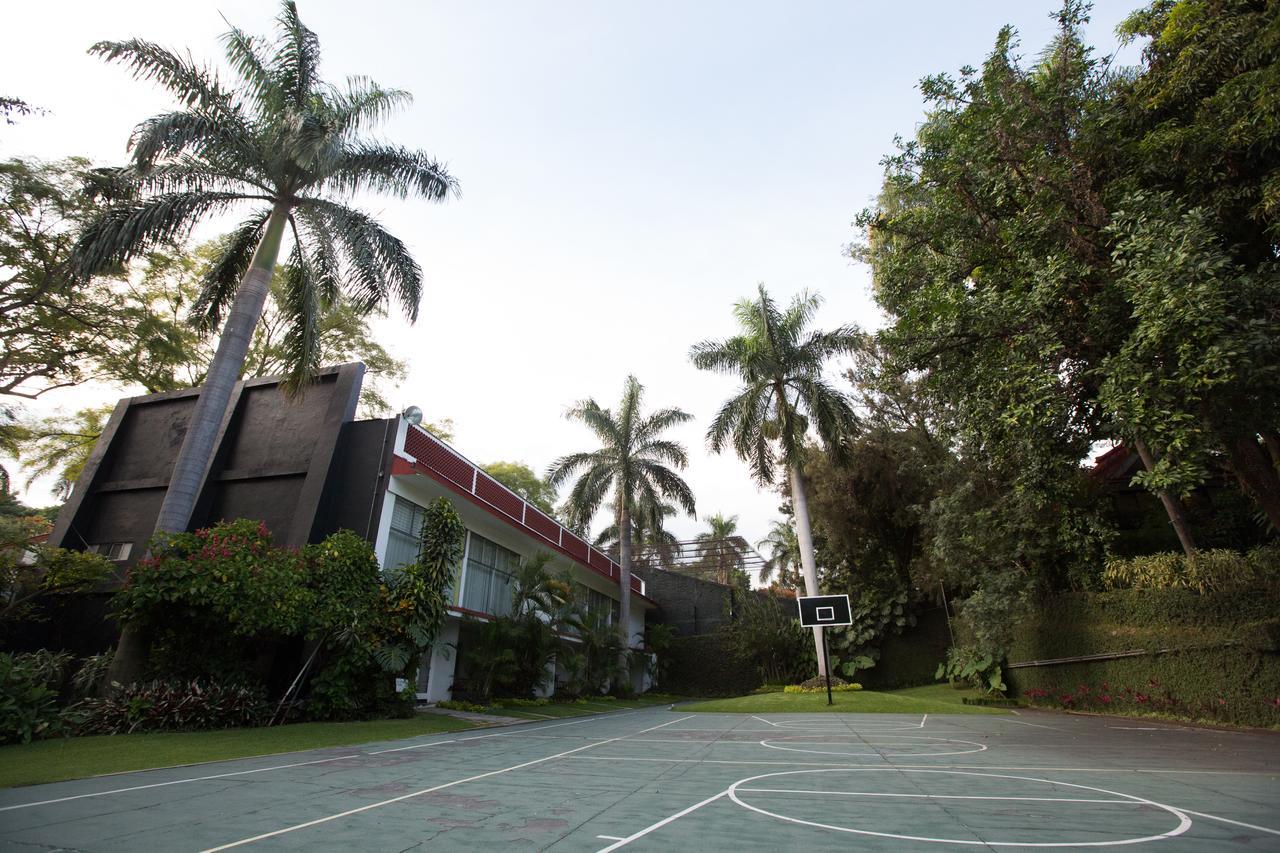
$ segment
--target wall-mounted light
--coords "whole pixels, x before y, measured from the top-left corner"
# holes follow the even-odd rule
[[[421,424],[423,417],[423,411],[418,407],[414,405],[410,405],[403,410],[401,416],[412,425],[417,426]]]

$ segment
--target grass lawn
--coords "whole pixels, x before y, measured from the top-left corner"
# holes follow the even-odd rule
[[[834,705],[828,706],[826,693],[790,694],[779,692],[753,694],[734,698],[703,701],[680,705],[677,710],[688,711],[741,713],[796,713],[819,712],[928,714],[1007,714],[1005,709],[963,705],[962,698],[980,695],[974,690],[957,690],[946,683],[886,692],[864,690],[833,693]]]
[[[328,747],[344,746],[475,728],[475,723],[442,715],[418,714],[414,718],[340,723],[301,723],[269,728],[229,729],[215,731],[98,736],[54,739],[0,747],[0,788],[80,778],[103,774]]]
[[[679,698],[658,694],[644,696],[634,700],[620,700],[590,699],[580,702],[551,703],[539,706],[508,706],[497,705],[490,707],[486,712],[501,716],[513,717],[532,720],[590,715],[608,712],[656,706],[677,701]]]

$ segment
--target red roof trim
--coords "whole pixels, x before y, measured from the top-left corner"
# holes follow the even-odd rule
[[[544,519],[551,524],[541,523],[536,527],[516,516],[514,506],[524,504],[523,517],[537,511],[516,494],[490,478],[438,439],[417,427],[409,426],[405,442],[406,447],[412,442],[419,458],[407,459],[397,454],[392,456],[391,475],[423,475],[470,501],[496,518],[614,584],[620,583],[620,567],[601,552],[546,516],[534,519],[536,523]],[[472,491],[461,482],[467,479],[467,466],[471,469],[472,483],[484,482],[486,490],[501,489],[504,506],[500,507]],[[641,579],[633,574],[631,580],[632,594],[652,604],[657,603],[640,592]],[[584,553],[578,554],[561,544],[566,539]],[[437,457],[445,470],[439,470],[427,460]],[[559,541],[549,536],[553,525]]]

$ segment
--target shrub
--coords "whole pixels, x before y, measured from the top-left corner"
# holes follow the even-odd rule
[[[42,655],[16,655],[0,652],[0,744],[20,742],[27,743],[34,739],[52,736],[61,732],[56,689],[49,685],[49,657],[55,657],[46,652]]]
[[[1256,548],[1245,554],[1225,549],[1199,551],[1193,558],[1179,553],[1164,553],[1121,559],[1108,559],[1102,575],[1102,583],[1106,590],[1131,589],[1187,589],[1204,594],[1246,587],[1276,587],[1280,582],[1280,545],[1273,544]]]
[[[541,707],[550,704],[550,701],[546,698],[524,699],[526,698],[506,698],[498,700],[495,704],[501,707]]]
[[[107,651],[87,657],[82,661],[72,678],[72,686],[76,695],[82,698],[94,695],[98,687],[104,681],[114,655],[113,651]]]
[[[822,684],[815,686],[806,686],[810,682],[794,685],[788,685],[783,688],[783,693],[795,694],[827,693],[827,688],[824,679]],[[834,678],[831,687],[831,692],[849,692],[862,690],[862,685],[854,682],[842,682],[837,684]]]
[[[124,686],[112,697],[86,700],[69,709],[77,716],[76,729],[78,734],[118,734],[148,731],[184,731],[261,725],[269,719],[270,709],[259,690],[242,685],[230,685],[199,681],[181,682],[155,681]]]
[[[436,707],[443,709],[474,713],[488,713],[490,709],[486,706],[469,702],[458,700],[444,700],[436,703]]]

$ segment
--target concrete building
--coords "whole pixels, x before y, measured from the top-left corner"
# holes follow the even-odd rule
[[[507,613],[511,602],[511,572],[517,560],[543,551],[552,555],[551,571],[567,571],[589,607],[613,625],[619,616],[620,570],[613,560],[493,479],[449,445],[403,418],[354,420],[364,365],[351,364],[325,370],[300,401],[287,401],[274,378],[239,382],[219,432],[214,459],[206,473],[190,530],[239,517],[263,520],[279,545],[294,546],[317,541],[339,529],[351,529],[372,543],[384,571],[416,559],[422,509],[441,495],[450,498],[467,528],[464,556],[455,576],[445,626],[418,678],[419,698],[433,702],[451,697],[461,657],[465,667],[467,623]],[[120,400],[50,536],[52,545],[102,552],[125,568],[139,558],[149,537],[199,389]],[[631,578],[631,645],[641,647],[646,613],[657,607],[645,594],[644,580]],[[632,690],[648,688],[646,668],[638,665],[632,673]]]

